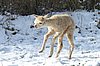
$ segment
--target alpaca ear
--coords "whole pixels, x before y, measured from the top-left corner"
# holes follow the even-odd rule
[[[44,18],[48,18],[49,17],[48,13],[47,15],[44,15]]]
[[[52,13],[47,13],[49,14],[44,15],[44,18],[48,18],[52,16]]]
[[[32,14],[36,19],[38,16],[39,15],[33,14]]]

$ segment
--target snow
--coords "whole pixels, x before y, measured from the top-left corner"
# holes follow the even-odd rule
[[[57,47],[57,42],[54,47],[54,52],[53,57],[49,58],[48,57],[50,49],[50,44],[52,36],[48,39],[46,46],[46,47],[43,53],[39,53],[39,51],[41,47],[43,39],[43,35],[47,32],[47,29],[45,28],[37,29],[33,28],[30,28],[30,25],[32,25],[34,21],[34,17],[33,15],[25,16],[17,16],[15,15],[11,16],[17,19],[13,20],[6,20],[10,17],[8,16],[0,16],[0,66],[100,66],[100,28],[99,30],[96,26],[97,23],[94,21],[100,19],[100,15],[96,12],[87,12],[83,11],[85,12],[71,12],[67,13],[70,14],[75,21],[75,22],[78,27],[78,28],[75,29],[74,37],[75,49],[73,53],[72,58],[70,61],[67,56],[68,56],[68,51],[69,45],[67,40],[66,37],[64,37],[63,42],[64,46],[61,52],[59,57],[57,58],[55,58],[56,51]],[[8,27],[7,24],[9,24],[9,28],[13,28],[16,29],[12,31],[10,30],[6,30],[3,28]],[[55,14],[59,14],[59,11],[58,13]],[[1,25],[2,23],[3,25],[3,26]],[[80,30],[81,32],[81,33],[79,32]]]

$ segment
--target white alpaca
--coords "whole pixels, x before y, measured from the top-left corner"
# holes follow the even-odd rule
[[[54,15],[48,18],[47,19],[47,15],[43,16],[39,16],[37,15],[35,16],[36,18],[34,22],[34,27],[37,28],[43,27],[43,26],[48,28],[48,32],[44,35],[44,38],[41,50],[39,51],[40,53],[43,52],[43,51],[45,47],[46,42],[49,36],[52,35],[53,35],[52,41],[51,44],[50,54],[49,57],[51,57],[53,53],[53,47],[55,43],[56,38],[58,37],[58,47],[56,57],[58,57],[61,50],[63,46],[62,40],[63,40],[64,35],[66,35],[68,39],[70,46],[69,53],[69,57],[67,58],[71,59],[71,56],[74,49],[73,34],[75,27],[74,21],[72,19],[69,15]]]

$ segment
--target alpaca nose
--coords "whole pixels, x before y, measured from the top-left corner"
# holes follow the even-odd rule
[[[34,28],[33,24],[32,26],[31,24],[30,28]]]
[[[30,28],[37,28],[37,25],[31,25]]]

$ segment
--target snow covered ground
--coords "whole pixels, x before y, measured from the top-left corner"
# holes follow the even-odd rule
[[[17,18],[15,19],[9,19],[13,17],[5,16],[0,16],[0,66],[100,66],[100,28],[99,30],[96,26],[96,22],[94,21],[98,21],[100,18],[100,14],[97,13],[99,12],[71,12],[73,13],[69,13],[73,18],[74,19],[76,24],[79,27],[75,29],[74,37],[75,49],[73,53],[72,58],[70,61],[67,56],[68,56],[68,51],[69,45],[67,40],[66,37],[64,37],[63,42],[64,46],[61,52],[59,57],[57,58],[55,58],[55,55],[57,47],[57,42],[54,47],[55,48],[54,51],[53,57],[49,58],[48,58],[50,46],[50,42],[52,37],[50,37],[47,43],[45,51],[42,53],[38,53],[40,48],[41,48],[43,37],[43,36],[47,31],[47,29],[46,28],[38,29],[34,29],[30,28],[30,25],[33,24],[34,20],[34,16],[30,15],[31,16],[19,16],[13,15],[14,18]]]

